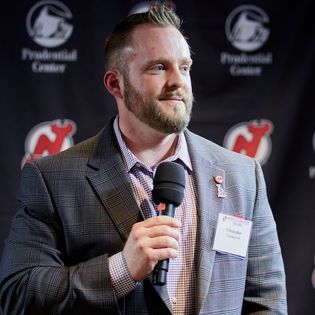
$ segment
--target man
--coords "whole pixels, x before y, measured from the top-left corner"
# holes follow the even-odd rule
[[[193,100],[190,77],[191,59],[189,46],[181,32],[178,17],[170,10],[159,5],[146,13],[130,16],[116,27],[106,43],[106,72],[103,83],[117,102],[118,116],[109,122],[98,135],[61,153],[26,165],[23,172],[19,197],[20,207],[12,224],[11,231],[6,243],[1,266],[1,304],[4,314],[240,314],[286,314],[285,274],[275,224],[268,202],[261,168],[254,160],[228,151],[186,130],[189,122]],[[176,210],[175,218],[157,215],[151,199],[152,181],[156,168],[163,161],[174,161],[182,165],[185,171],[186,187],[183,203]],[[215,241],[224,238],[219,232],[221,216],[239,225],[235,233],[248,234],[248,240],[244,239],[246,254],[231,251],[219,246]],[[152,281],[152,272],[157,261],[171,259],[166,286],[157,286]],[[244,229],[252,223],[251,235]]]

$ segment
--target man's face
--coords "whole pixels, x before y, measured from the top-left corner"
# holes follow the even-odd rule
[[[163,27],[148,25],[143,25],[135,28],[132,38],[132,48],[128,51],[127,56],[128,73],[124,73],[124,100],[126,108],[135,115],[138,119],[157,131],[168,134],[181,132],[189,123],[191,112],[193,99],[191,86],[190,73],[191,61],[189,48],[186,41],[180,32],[176,28],[169,26]]]

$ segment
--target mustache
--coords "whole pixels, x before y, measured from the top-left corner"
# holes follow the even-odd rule
[[[188,101],[193,100],[193,96],[191,94],[191,96],[185,91],[181,89],[178,89],[178,90],[161,93],[162,94],[158,95],[158,99],[166,99],[172,97],[180,98],[181,99],[186,103]]]

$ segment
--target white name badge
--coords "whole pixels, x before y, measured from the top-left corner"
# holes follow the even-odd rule
[[[247,253],[248,245],[251,231],[252,223],[251,221],[241,218],[220,213],[217,225],[213,249],[217,251],[228,253],[240,256],[245,258]]]

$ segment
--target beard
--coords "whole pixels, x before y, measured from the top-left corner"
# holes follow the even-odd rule
[[[142,122],[154,129],[162,133],[166,134],[179,133],[185,129],[188,125],[190,120],[193,100],[193,96],[180,89],[153,97],[148,97],[146,98],[137,91],[132,85],[126,76],[124,76],[124,91],[125,107],[131,112]],[[163,113],[162,106],[158,100],[170,97],[173,96],[178,96],[182,98],[182,104],[176,104],[173,110],[173,114],[171,115],[164,112]]]

